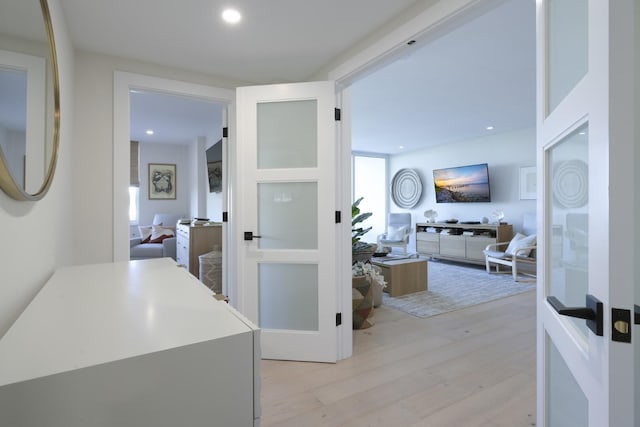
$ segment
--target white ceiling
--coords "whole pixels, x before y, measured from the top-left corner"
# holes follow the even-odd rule
[[[385,24],[420,3],[427,4],[428,0],[331,0],[313,1],[285,0],[189,0],[179,1],[157,0],[61,0],[73,43],[81,49],[206,73],[233,80],[256,84],[307,80]],[[535,4],[533,0],[509,0],[494,10],[457,30],[422,46],[420,41],[413,46],[412,53],[354,84],[353,150],[390,153],[410,150],[430,144],[438,144],[483,136],[487,125],[494,125],[496,133],[535,125]],[[148,100],[143,96],[132,96],[141,109],[132,104],[133,125],[145,131],[148,126],[156,126],[156,139],[161,139],[159,124],[143,124],[143,115],[152,123],[151,107],[158,109],[155,123],[170,124],[176,132],[182,125],[176,112],[159,114],[172,107],[162,105],[168,98]],[[244,14],[242,22],[232,28],[218,19],[222,7],[231,3]],[[191,133],[171,136],[182,140],[195,138],[194,129],[208,129],[210,113],[204,112],[206,124],[200,125],[190,122],[185,126]],[[188,113],[183,116],[193,121],[196,113]],[[183,98],[179,111],[187,111]]]
[[[510,0],[452,32],[422,46],[416,43],[414,51],[353,85],[353,119],[352,130],[354,150],[383,153],[407,152],[428,146],[478,138],[495,133],[535,127],[535,1]],[[493,130],[487,131],[486,126],[494,126]]]
[[[208,137],[207,142],[215,142],[221,137],[223,105],[197,99],[149,92],[134,91],[130,93],[131,139],[136,141],[175,144],[190,144],[199,136]],[[153,130],[153,135],[147,135],[146,130]]]

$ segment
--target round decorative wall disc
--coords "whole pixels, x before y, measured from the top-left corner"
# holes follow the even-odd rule
[[[418,173],[412,169],[401,169],[393,176],[391,187],[392,199],[396,205],[402,208],[412,208],[417,204],[422,194],[422,184]]]

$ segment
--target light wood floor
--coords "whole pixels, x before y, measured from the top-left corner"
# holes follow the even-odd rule
[[[516,296],[425,319],[420,319],[383,306],[375,310],[375,325],[367,330],[354,331],[354,355],[349,359],[333,364],[269,361],[262,361],[262,426],[351,426],[508,427],[535,426],[535,356],[535,292],[527,292]]]

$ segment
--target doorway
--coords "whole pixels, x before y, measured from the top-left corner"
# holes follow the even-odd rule
[[[135,91],[134,96],[144,93],[165,99],[172,97],[186,101],[204,102],[216,105],[221,114],[221,127],[228,126],[232,121],[233,115],[228,112],[233,110],[235,99],[235,91],[173,80],[122,72],[114,72],[114,228],[113,261],[124,261],[129,259],[129,239],[131,228],[128,215],[129,199],[130,140],[134,131],[131,121],[132,115],[131,92]],[[206,155],[206,150],[220,140],[222,145],[221,154],[223,159],[229,156],[221,130],[220,136],[215,136],[208,142],[203,138],[196,138],[186,150],[184,163],[191,160],[196,167],[187,166],[177,170],[176,177],[195,184],[183,188],[192,194],[186,194],[181,206],[175,213],[193,218],[207,215],[207,204],[214,204],[210,199],[215,196],[221,211],[228,211],[228,192],[214,193],[210,197]],[[223,272],[223,289],[229,295],[235,293],[234,289],[226,289],[225,285],[233,275],[233,270],[230,266],[231,260],[224,255],[227,246],[228,224],[222,224]],[[171,203],[181,203],[176,201],[161,201],[160,207],[151,208],[151,210],[172,209]],[[223,178],[222,188],[230,184]],[[146,132],[145,125],[136,132]],[[147,173],[142,167],[141,174]]]

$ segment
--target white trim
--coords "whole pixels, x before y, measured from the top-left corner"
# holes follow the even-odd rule
[[[46,124],[45,108],[47,104],[46,93],[46,61],[43,57],[4,50],[0,50],[0,68],[27,72],[26,103],[25,154],[31,167],[25,167],[24,174],[24,188],[27,193],[34,194],[40,191],[45,179],[45,173],[47,169],[46,158],[45,124]],[[43,167],[32,167],[38,165],[39,163]]]
[[[128,181],[130,126],[130,114],[129,91],[133,89],[138,89],[197,98],[228,105],[229,127],[234,126],[235,91],[231,89],[226,89],[126,72],[114,71],[114,95],[113,114],[114,118],[113,141],[113,261],[124,261],[129,259],[129,249],[128,238],[129,234],[128,207]],[[229,264],[234,266],[233,255],[233,250],[229,250]],[[227,241],[229,246],[233,245],[233,241]],[[227,279],[234,278],[232,273]],[[223,240],[225,235],[223,226]]]
[[[352,180],[351,135],[352,129],[351,114],[352,108],[351,99],[351,88],[347,87],[337,93],[337,107],[341,109],[341,122],[338,127],[339,135],[336,153],[337,157],[336,166],[337,174],[336,209],[341,210],[341,226],[336,227],[337,254],[336,265],[337,285],[343,282],[344,286],[337,286],[336,293],[336,309],[338,313],[342,313],[342,324],[337,330],[337,361],[352,357],[353,349],[352,309],[351,270],[351,198]]]

